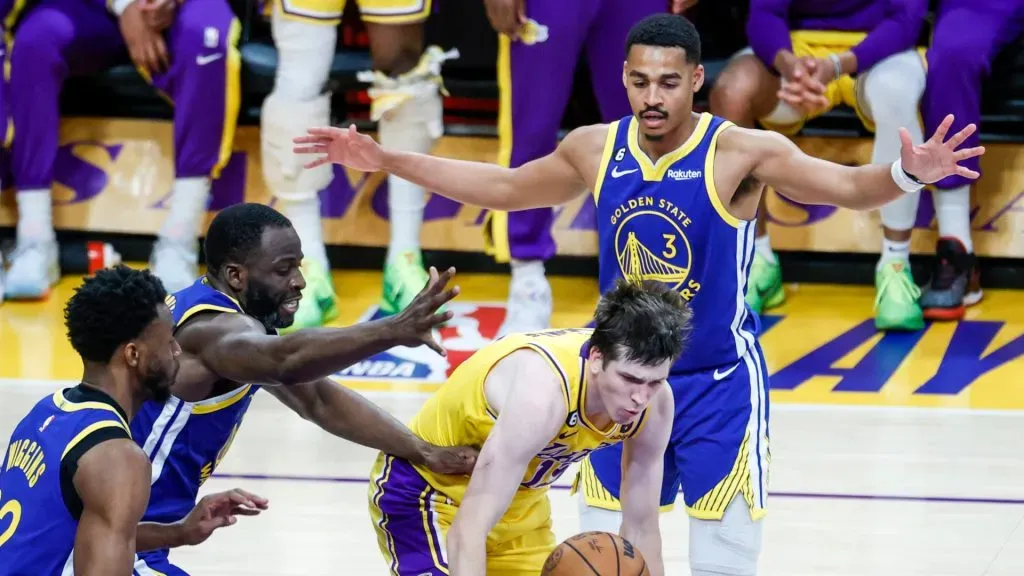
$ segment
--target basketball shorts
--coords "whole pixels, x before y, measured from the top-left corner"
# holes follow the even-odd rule
[[[132,576],[189,576],[189,574],[180,568],[170,563],[168,550],[158,550],[141,553],[136,556],[136,561],[133,569]]]
[[[458,509],[452,500],[433,488],[407,460],[381,454],[375,463],[368,492],[371,518],[377,535],[379,547],[392,574],[399,576],[443,576],[449,573],[446,546],[447,532]],[[555,547],[555,537],[551,529],[551,516],[548,498],[545,494],[530,506],[506,514],[492,530],[487,539],[487,575],[492,576],[535,576],[539,574],[547,557]]]
[[[665,461],[661,500],[662,510],[672,507],[681,488],[687,512],[696,519],[719,520],[736,494],[742,494],[755,521],[765,514],[770,455],[768,425],[769,403],[766,365],[759,344],[755,344],[737,363],[704,371],[670,375],[669,382],[675,401],[675,418]],[[574,483],[573,491],[582,491],[587,505],[618,511],[623,444],[619,443],[591,453],[581,466]]]
[[[830,82],[826,89],[825,96],[828,101],[828,105],[802,118],[794,119],[791,107],[781,102],[772,113],[758,121],[764,128],[790,136],[797,134],[807,121],[822,115],[841,105],[846,105],[854,110],[866,129],[873,132],[875,128],[874,123],[866,112],[867,107],[864,103],[863,83],[859,81],[865,74],[861,74],[856,77],[845,75]],[[866,33],[838,31],[799,30],[791,32],[791,41],[794,55],[798,57],[826,58],[832,53],[838,54],[849,50],[858,44],[866,37]],[[926,49],[920,47],[919,52],[923,61]],[[748,47],[740,54],[753,52]]]
[[[383,24],[405,24],[425,21],[431,12],[432,0],[356,0],[363,22]],[[280,9],[284,15],[311,23],[335,26],[340,23],[347,0],[268,0],[266,6],[274,5],[274,9]]]

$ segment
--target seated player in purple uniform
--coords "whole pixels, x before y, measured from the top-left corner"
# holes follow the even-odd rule
[[[1002,49],[1024,32],[1024,3],[1019,0],[939,0],[932,44],[927,53],[929,64],[924,95],[921,106],[925,129],[934,131],[948,111],[956,116],[953,130],[969,123],[980,124],[982,82],[990,74],[992,62]],[[920,301],[925,318],[936,320],[956,320],[963,317],[966,307],[976,304],[982,297],[980,276],[971,236],[971,180],[954,174],[935,183],[934,199],[939,235],[936,263],[930,280],[923,289]],[[981,172],[979,159],[973,158],[963,164],[976,172]],[[967,140],[968,146],[977,146],[979,141],[976,133]]]
[[[90,74],[123,62],[133,62],[143,77],[174,104],[174,180],[167,215],[153,253],[153,271],[174,291],[185,287],[195,278],[198,256],[198,234],[205,215],[210,185],[229,160],[240,101],[240,56],[236,47],[241,27],[226,0],[155,0],[115,0],[108,5],[102,0],[41,0],[29,4],[22,14],[10,13],[7,22],[18,22],[12,33],[17,48],[8,54],[10,76],[5,104],[8,108],[12,180],[17,192],[18,216],[17,245],[7,278],[8,298],[44,299],[60,274],[51,205],[60,126],[59,99],[63,83],[71,75]]]
[[[928,8],[925,0],[752,0],[747,26],[750,47],[735,55],[717,80],[711,98],[711,111],[742,126],[753,127],[755,123],[790,136],[800,131],[806,120],[821,115],[841,103],[854,108],[866,128],[875,132],[871,163],[889,164],[900,157],[899,127],[906,127],[915,145],[923,140],[917,109],[925,85],[925,69],[920,52],[914,49]],[[910,238],[920,196],[915,194],[901,196],[880,208],[884,239],[875,275],[876,295],[875,324],[880,329],[922,329],[923,319],[909,265]],[[783,303],[784,297],[781,270],[768,236],[765,199],[762,195],[759,209],[756,248],[746,300],[757,313]]]

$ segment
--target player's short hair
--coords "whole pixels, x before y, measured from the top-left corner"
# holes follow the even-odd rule
[[[635,24],[628,33],[626,45],[626,56],[634,45],[662,47],[676,47],[684,50],[686,61],[691,64],[698,64],[701,59],[701,38],[696,28],[685,16],[665,13],[660,13],[646,17]]]
[[[211,273],[217,273],[223,265],[229,262],[240,264],[245,262],[253,251],[261,246],[264,231],[268,228],[292,228],[292,222],[282,214],[269,206],[257,203],[242,203],[227,208],[218,213],[208,229],[204,245],[206,264]]]
[[[123,265],[101,270],[86,279],[67,302],[64,312],[65,325],[71,345],[84,361],[108,364],[120,346],[138,337],[158,316],[159,306],[165,303],[167,293],[161,281],[148,270],[135,270]]]
[[[689,333],[692,314],[688,305],[679,293],[663,283],[654,281],[633,282],[620,279],[614,288],[602,296],[595,313],[595,328],[590,342],[608,361],[621,360],[631,361],[650,366],[656,365],[666,360],[676,360],[682,352]]]

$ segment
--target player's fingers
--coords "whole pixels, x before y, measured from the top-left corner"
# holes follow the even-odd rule
[[[260,514],[262,510],[252,508],[237,506],[231,509],[230,513],[231,515],[250,516],[255,516]]]
[[[293,152],[296,154],[322,154],[327,152],[326,147],[322,145],[314,145],[312,146],[299,146],[293,147]]]
[[[902,149],[908,149],[908,150],[913,148],[913,143],[909,131],[904,127],[899,127],[899,135]]]
[[[981,146],[959,150],[954,153],[954,160],[957,162],[979,156],[985,153],[985,147]]]
[[[962,166],[956,166],[956,174],[966,178],[972,179],[976,179],[980,177],[980,173],[969,169]]]
[[[311,169],[329,162],[329,158],[324,157],[305,163],[303,166],[308,169]]]
[[[436,309],[456,298],[460,292],[460,288],[456,285],[437,296],[432,301],[432,306]]]
[[[428,346],[429,348],[443,357],[447,357],[447,352],[433,337],[429,337],[424,339],[424,344]]]
[[[311,136],[320,137],[329,140],[333,140],[338,137],[346,135],[346,132],[336,127],[313,127],[307,129],[307,134]]]
[[[235,491],[240,494],[246,497],[256,506],[260,508],[265,508],[269,505],[269,500],[265,498],[240,488],[236,488]]]
[[[951,137],[946,143],[947,147],[954,150],[960,146],[965,140],[975,133],[977,127],[974,123],[970,123]]]
[[[954,118],[953,114],[948,114],[939,125],[930,140],[941,144],[945,142],[945,137],[949,129],[953,122]]]
[[[300,136],[293,138],[293,143],[298,144],[318,144],[325,145],[329,143],[330,139],[324,136],[308,134],[306,135]]]

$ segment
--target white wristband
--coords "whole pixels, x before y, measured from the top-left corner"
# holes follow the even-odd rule
[[[112,13],[119,17],[124,11],[128,5],[132,4],[135,0],[108,0],[108,7]]]
[[[920,191],[924,185],[911,179],[903,169],[901,159],[897,159],[891,166],[891,176],[896,185],[905,192],[912,193]]]

